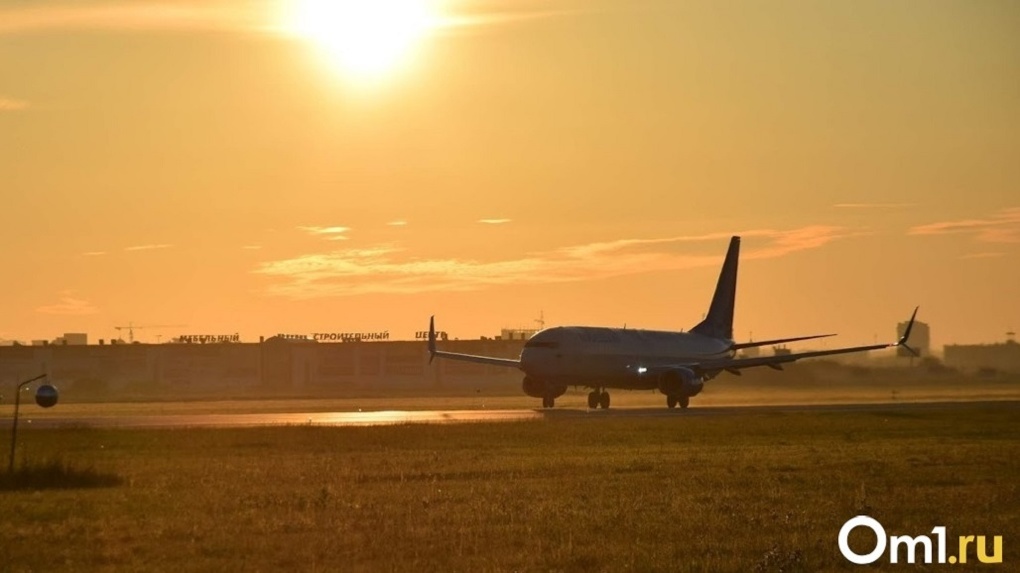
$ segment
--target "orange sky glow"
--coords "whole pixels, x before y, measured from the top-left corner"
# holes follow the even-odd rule
[[[153,1],[83,0],[0,4],[0,244],[5,288],[0,299],[0,340],[51,339],[65,332],[88,332],[92,340],[116,337],[118,325],[186,325],[135,332],[143,342],[184,334],[240,334],[245,341],[280,333],[383,331],[402,340],[427,327],[429,314],[453,337],[492,336],[502,327],[533,327],[541,311],[548,326],[574,324],[682,329],[701,320],[730,234],[744,236],[734,330],[740,339],[838,332],[841,345],[894,339],[894,327],[918,305],[936,344],[1000,341],[1020,324],[1020,5],[1012,0],[901,2],[594,0]]]

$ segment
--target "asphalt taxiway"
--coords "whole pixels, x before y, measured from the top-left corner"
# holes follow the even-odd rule
[[[758,406],[705,406],[671,410],[664,408],[626,408],[595,410],[570,408],[534,409],[416,411],[312,412],[199,414],[57,417],[33,419],[26,417],[23,422],[37,428],[225,428],[271,426],[380,426],[406,424],[444,424],[512,422],[563,419],[651,418],[673,418],[719,416],[766,413],[819,412],[825,413],[870,411],[880,413],[952,410],[964,406],[970,407],[979,406],[1020,411],[1020,401],[1006,401],[964,402],[900,402],[878,403],[770,405]]]

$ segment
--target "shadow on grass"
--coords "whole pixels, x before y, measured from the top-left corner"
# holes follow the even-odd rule
[[[0,472],[0,491],[59,489],[79,489],[113,487],[123,484],[123,479],[118,475],[100,472],[91,467],[82,469],[74,467],[62,461],[48,461],[36,464],[24,464],[20,467],[15,468],[14,472],[6,471]]]

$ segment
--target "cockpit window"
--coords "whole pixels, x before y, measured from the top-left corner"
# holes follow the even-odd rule
[[[560,346],[559,342],[553,341],[528,341],[525,345],[526,348],[543,348],[556,349]]]

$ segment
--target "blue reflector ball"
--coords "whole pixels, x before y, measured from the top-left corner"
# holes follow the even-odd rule
[[[47,384],[38,387],[35,397],[36,402],[40,407],[47,408],[54,406],[58,400],[58,391],[54,386]]]

